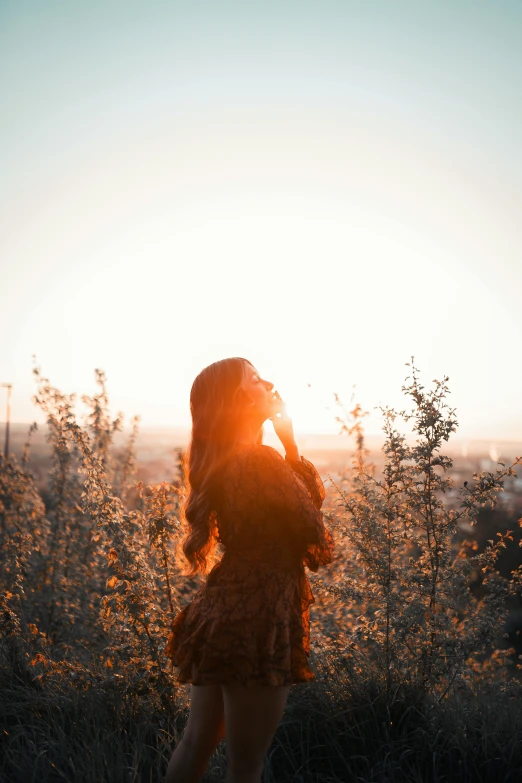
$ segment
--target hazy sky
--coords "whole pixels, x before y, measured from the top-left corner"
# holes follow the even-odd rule
[[[522,2],[501,0],[321,2],[148,2],[0,0],[1,184],[0,382],[13,383],[12,418],[16,421],[44,420],[33,404],[33,353],[44,375],[64,392],[93,393],[95,367],[106,371],[112,410],[141,415],[143,426],[188,424],[188,395],[193,378],[208,363],[229,356],[247,356],[287,397],[298,431],[336,431],[330,404],[334,390],[348,401],[354,383],[358,400],[369,410],[380,403],[403,407],[402,384],[413,354],[426,384],[447,373],[463,437],[522,439],[522,213]],[[370,432],[380,427],[376,413],[367,421]],[[5,392],[2,388],[0,415],[4,420]]]

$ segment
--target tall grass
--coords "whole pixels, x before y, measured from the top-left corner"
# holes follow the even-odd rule
[[[462,538],[461,523],[476,525],[482,508],[495,505],[499,493],[520,462],[471,476],[460,488],[453,485],[451,460],[442,450],[457,426],[455,411],[447,406],[447,377],[426,391],[413,364],[403,390],[412,407],[399,412],[383,407],[385,465],[381,476],[368,461],[360,406],[340,418],[343,429],[357,439],[351,469],[328,491],[327,522],[337,539],[337,559],[325,572],[310,576],[317,602],[312,608],[313,664],[318,680],[292,689],[286,711],[267,758],[265,780],[399,781],[488,780],[493,773],[504,781],[516,781],[522,760],[518,728],[521,716],[520,665],[503,639],[507,598],[520,596],[521,566],[505,577],[497,569],[498,554],[511,542],[509,532],[498,535],[480,551]],[[116,451],[113,436],[123,428],[123,415],[110,416],[105,374],[96,370],[97,394],[82,397],[87,412],[81,421],[75,410],[75,395],[62,395],[35,367],[36,403],[46,414],[51,459],[46,488],[39,492],[30,469],[31,426],[22,458],[0,456],[0,779],[7,781],[160,781],[172,748],[181,736],[187,715],[187,688],[176,683],[163,651],[170,621],[201,584],[201,578],[182,578],[180,505],[185,491],[181,451],[172,467],[172,481],[149,485],[136,482],[136,446],[139,418],[134,416],[126,448]],[[212,761],[209,775],[223,776],[226,749],[222,742]],[[471,588],[479,575],[482,583],[480,596]]]

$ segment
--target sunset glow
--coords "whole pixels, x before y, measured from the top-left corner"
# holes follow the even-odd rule
[[[95,367],[106,371],[113,409],[142,416],[143,426],[185,426],[189,424],[188,395],[193,378],[207,364],[227,356],[244,355],[286,396],[299,432],[334,432],[333,392],[348,400],[355,384],[370,430],[379,430],[376,404],[401,405],[406,363],[413,354],[426,382],[448,374],[462,434],[467,437],[522,438],[521,365],[512,352],[522,335],[519,297],[522,285],[520,202],[522,183],[518,123],[511,111],[522,71],[522,58],[510,35],[515,20],[498,15],[503,37],[491,35],[486,11],[460,39],[466,15],[452,8],[452,25],[435,9],[410,12],[407,36],[389,7],[382,5],[389,36],[359,8],[349,24],[341,5],[333,4],[338,24],[304,11],[298,31],[275,41],[271,64],[260,56],[270,14],[259,20],[234,14],[236,49],[222,19],[201,17],[174,4],[162,6],[170,36],[149,39],[138,67],[133,46],[153,19],[136,12],[118,40],[96,54],[94,13],[86,8],[52,22],[52,12],[31,26],[14,6],[2,12],[9,36],[0,54],[8,88],[4,162],[1,316],[2,320],[1,381],[13,382],[12,419],[28,422],[43,415],[33,407],[32,354],[52,383],[67,392],[93,393]],[[488,70],[489,82],[464,69],[462,47],[486,41],[477,69]],[[312,59],[304,55],[316,23],[321,24],[321,46]],[[54,85],[46,101],[37,103],[41,84]],[[449,31],[443,44],[433,37],[434,25]],[[189,41],[206,42],[197,56]],[[108,66],[101,85],[98,61]]]

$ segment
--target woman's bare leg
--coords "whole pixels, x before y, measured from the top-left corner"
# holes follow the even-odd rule
[[[165,783],[197,783],[205,774],[210,757],[221,740],[224,736],[225,730],[223,695],[220,685],[196,686],[192,684],[189,718],[181,740],[176,747],[168,765],[165,779]]]
[[[248,687],[238,684],[222,685],[226,727],[227,764],[226,783],[260,783],[266,754],[269,748],[278,725],[283,715],[290,686],[260,686]]]

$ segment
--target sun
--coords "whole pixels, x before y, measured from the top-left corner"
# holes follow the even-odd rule
[[[328,406],[329,398],[327,394],[321,397],[314,390],[312,393],[310,384],[304,383],[298,380],[293,383],[284,383],[285,393],[280,392],[284,402],[285,411],[292,421],[295,435],[324,434],[332,434],[337,432],[339,428],[335,421],[335,414],[332,408]],[[269,426],[271,432],[272,426],[270,421]]]

